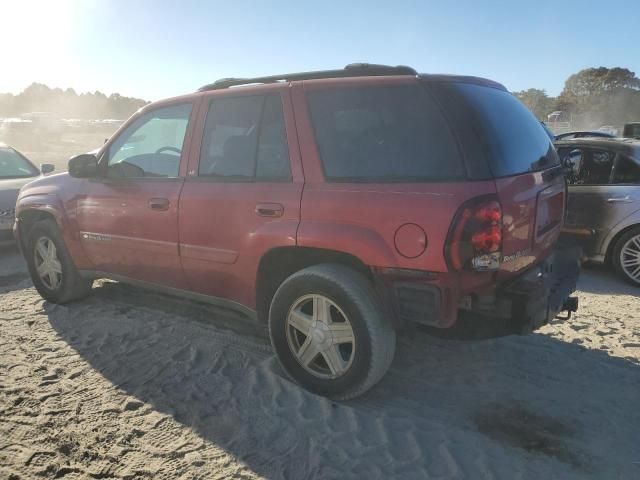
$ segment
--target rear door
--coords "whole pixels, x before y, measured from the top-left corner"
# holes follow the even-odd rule
[[[300,200],[303,183],[294,122],[287,86],[270,86],[252,88],[249,93],[231,89],[219,91],[204,98],[187,177],[180,199],[180,247],[182,264],[191,289],[199,293],[231,300],[253,308],[255,300],[255,280],[260,259],[268,250],[281,246],[295,246],[300,213]]]
[[[82,245],[96,270],[139,280],[180,288],[185,287],[178,251],[178,199],[184,181],[183,174],[186,168],[187,132],[193,105],[189,103],[162,106],[144,113],[133,121],[113,139],[104,152],[100,162],[101,176],[86,180],[77,205],[77,219]],[[181,160],[184,156],[185,163],[181,173]]]

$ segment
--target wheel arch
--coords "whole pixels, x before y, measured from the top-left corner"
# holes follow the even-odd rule
[[[359,258],[352,254],[340,251],[313,247],[287,246],[283,247],[276,247],[268,251],[261,257],[256,274],[256,310],[259,321],[266,323],[271,301],[278,287],[287,278],[295,272],[313,265],[328,263],[333,263],[347,266],[362,274],[373,283],[373,277],[370,268]]]
[[[52,209],[44,208],[27,208],[20,211],[19,215],[16,216],[18,223],[18,240],[19,246],[23,252],[26,250],[28,239],[33,226],[40,221],[49,220],[56,224],[60,229],[60,221],[57,215]]]
[[[61,233],[67,248],[78,268],[90,268],[91,264],[87,257],[77,234],[77,225],[73,218],[69,218],[62,202],[56,194],[35,194],[23,197],[18,200],[16,214],[18,243],[23,252],[28,243],[29,233],[36,222],[42,220],[49,220],[53,221]]]

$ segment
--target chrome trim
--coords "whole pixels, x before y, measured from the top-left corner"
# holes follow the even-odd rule
[[[122,275],[92,270],[79,270],[82,277],[90,279],[108,279],[145,289],[167,294],[173,296],[206,303],[220,307],[230,309],[241,313],[247,316],[252,320],[257,320],[257,313],[256,311],[237,302],[222,298],[166,286],[160,285],[150,282],[130,278]]]

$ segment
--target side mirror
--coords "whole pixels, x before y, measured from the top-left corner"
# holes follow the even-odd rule
[[[98,164],[97,157],[92,154],[81,154],[70,159],[68,165],[69,174],[73,177],[80,178],[89,178],[97,176],[98,170]]]
[[[45,163],[40,165],[40,170],[43,175],[49,174],[55,170],[55,166],[52,164]]]

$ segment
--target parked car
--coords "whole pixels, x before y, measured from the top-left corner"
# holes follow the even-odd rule
[[[623,133],[623,137],[625,138],[629,138],[640,139],[640,122],[634,122],[632,123],[628,123],[624,125]]]
[[[16,150],[0,142],[0,245],[10,244],[14,243],[14,238],[12,232],[14,222],[16,202],[20,188],[37,177],[41,175],[41,171],[36,167],[24,156]],[[41,166],[44,173],[48,173],[53,171],[53,165],[46,164]]]
[[[309,390],[336,399],[354,398],[374,385],[387,371],[395,352],[395,329],[411,321],[443,330],[457,325],[488,326],[501,321],[507,333],[527,333],[563,311],[574,311],[578,303],[571,296],[578,274],[578,254],[555,250],[565,213],[566,185],[558,156],[543,128],[526,107],[497,82],[473,77],[417,74],[412,68],[360,64],[337,70],[244,79],[225,79],[203,87],[197,93],[149,104],[127,121],[96,155],[81,155],[69,161],[69,173],[36,181],[21,190],[15,228],[37,290],[48,302],[65,303],[88,295],[94,278],[105,277],[235,308],[268,324],[273,347],[286,373]]]
[[[624,279],[633,285],[640,286],[640,141],[628,139],[581,138],[555,142],[559,155],[570,170],[568,177],[569,188],[568,211],[564,234],[577,241],[583,247],[585,258],[591,261],[611,264]]]
[[[615,138],[615,135],[608,132],[602,131],[573,131],[560,134],[555,136],[555,140],[571,139],[576,138],[594,137],[603,138]]]
[[[599,128],[598,131],[608,133],[613,136],[616,137],[618,134],[618,130],[614,127],[610,125],[604,125]]]

